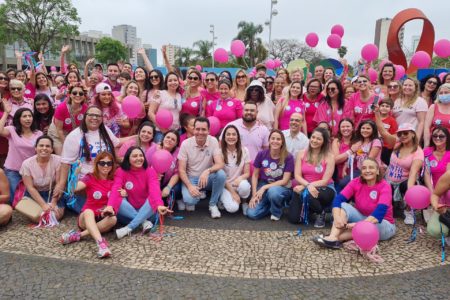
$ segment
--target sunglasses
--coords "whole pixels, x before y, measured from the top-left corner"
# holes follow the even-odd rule
[[[267,81],[266,83],[267,85],[275,83],[272,81]]]
[[[71,95],[76,96],[83,96],[86,94],[83,92],[78,92],[74,91],[76,92],[72,92]]]
[[[215,82],[215,78],[207,78],[206,77],[205,82]]]
[[[436,81],[427,81],[427,83],[431,85],[435,85],[436,87],[437,83]]]
[[[113,162],[111,161],[100,161],[96,164],[103,167],[107,166],[110,167],[112,167],[113,166]]]
[[[442,140],[446,139],[446,135],[440,134],[442,135],[434,134],[432,136],[433,139]]]
[[[154,80],[159,79],[159,76],[157,75],[151,75],[153,76],[149,76],[150,81],[151,80]]]
[[[23,89],[20,87],[10,87],[10,90],[13,91],[20,91]]]
[[[6,77],[1,76],[3,77],[0,77],[0,80],[4,81],[8,81],[10,79]]]
[[[92,118],[97,118],[98,119],[102,117],[102,115],[98,114],[89,113],[85,115]]]
[[[240,75],[236,76],[236,79],[243,79],[247,77],[246,75]]]
[[[331,92],[335,92],[337,89],[334,87],[330,87],[332,88],[327,88],[327,91]]]
[[[362,81],[357,81],[358,84],[364,84],[368,83],[368,80],[360,80]]]
[[[397,133],[397,137],[406,136],[409,134],[409,131],[402,131]]]
[[[399,88],[399,85],[388,85],[388,89],[395,89]]]
[[[301,122],[304,120],[298,119],[290,119],[291,122]]]
[[[197,81],[199,80],[199,77],[195,76],[188,76],[189,81],[190,80]]]

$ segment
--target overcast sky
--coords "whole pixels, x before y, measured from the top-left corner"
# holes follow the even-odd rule
[[[186,47],[190,47],[194,41],[204,39],[211,40],[210,24],[214,24],[218,47],[229,49],[230,43],[237,33],[237,24],[242,20],[262,24],[269,19],[270,9],[270,0],[120,0],[74,0],[73,2],[82,20],[80,31],[99,30],[111,34],[111,30],[114,25],[127,24],[137,26],[137,35],[141,38],[143,43],[151,44],[155,48],[160,49],[161,45],[169,43]],[[310,32],[316,32],[320,39],[317,48],[328,57],[337,58],[337,52],[327,46],[326,39],[333,24],[343,24],[345,31],[342,44],[348,47],[348,60],[353,61],[359,58],[361,46],[374,42],[375,23],[378,18],[391,17],[405,8],[419,8],[434,24],[436,40],[442,38],[450,39],[450,27],[449,22],[450,0],[378,0],[374,1],[346,0],[313,0],[309,1],[299,0],[279,0],[275,7],[279,14],[272,20],[272,39],[283,38],[292,38],[304,41],[305,35]],[[409,22],[405,29],[405,43],[409,48],[411,44],[411,36],[421,34],[422,20]],[[264,41],[268,42],[269,28],[265,26],[261,36]],[[162,63],[159,55],[158,64]]]

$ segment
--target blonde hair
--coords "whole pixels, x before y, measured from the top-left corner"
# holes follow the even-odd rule
[[[282,165],[284,164],[287,157],[288,157],[289,153],[287,149],[286,142],[284,134],[280,130],[276,129],[272,129],[269,136],[269,142],[271,137],[275,132],[281,136],[282,141],[282,145],[280,149],[280,155],[279,164]],[[270,146],[269,144],[269,148],[270,150]]]
[[[200,84],[201,86],[202,77],[201,72],[194,68],[190,68],[192,69],[189,69],[187,74],[186,77],[186,78],[192,74],[192,73],[196,74],[199,78],[198,81]],[[186,98],[190,98],[193,93],[192,87],[188,84],[186,86],[186,92],[185,94]],[[197,89],[198,91],[198,88]]]
[[[408,80],[412,81],[414,83],[415,89],[414,95],[409,100],[404,103],[403,103],[402,107],[409,107],[414,104],[419,96],[420,91],[419,86],[419,82],[416,80],[412,78],[409,77],[404,80],[403,84]],[[403,92],[403,87],[402,90]]]
[[[300,72],[301,78],[300,80],[303,80],[304,78],[304,73],[302,69],[298,68],[295,68],[291,70],[289,75],[289,79],[290,78],[293,84],[294,81],[292,81],[293,80],[292,77],[293,74],[298,72],[299,74]]]
[[[439,95],[439,93],[440,93],[443,88],[444,90],[444,88],[449,90],[450,92],[450,83],[446,83],[442,84],[439,88],[437,92],[437,95]],[[442,103],[439,101],[439,97],[437,97],[437,100],[436,98],[435,103]]]
[[[235,74],[233,85],[233,89],[236,90],[237,90],[238,86],[237,82],[237,78],[235,78],[239,75],[237,74],[244,73],[242,74],[246,76],[246,83],[244,89],[246,89],[248,87],[249,83],[249,79],[245,71],[246,70],[240,69],[235,73]]]
[[[24,83],[22,81],[15,79],[11,79],[9,83],[9,87],[13,86],[16,87],[20,87],[22,89],[25,87]]]

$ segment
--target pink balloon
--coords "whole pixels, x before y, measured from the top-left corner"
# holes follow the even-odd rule
[[[237,57],[241,57],[244,56],[245,52],[245,44],[240,40],[236,40],[232,41],[230,49],[232,54]]]
[[[203,72],[202,74],[201,72],[202,80],[203,81],[204,81],[206,77],[207,73]]]
[[[142,112],[143,106],[139,98],[135,96],[130,95],[130,96],[125,97],[122,102],[122,111],[131,119],[137,118]]]
[[[215,50],[214,55],[214,60],[218,62],[219,63],[226,63],[228,60],[228,52],[223,48],[219,48]]]
[[[52,71],[56,71],[57,70],[55,66],[51,66],[50,69]]]
[[[434,46],[434,51],[437,56],[442,58],[446,58],[450,56],[450,40],[445,39],[441,39],[436,42]]]
[[[405,76],[405,72],[406,72],[405,68],[401,65],[394,65],[395,69],[395,74],[396,72],[395,79],[395,80],[399,80]]]
[[[331,29],[331,34],[335,34],[339,36],[341,38],[343,37],[344,33],[344,27],[342,25],[338,24],[334,25]],[[337,48],[339,48],[338,46]]]
[[[406,202],[411,208],[416,209],[424,209],[428,207],[430,205],[430,201],[431,193],[427,187],[420,185],[415,185],[407,190],[405,194],[404,198]]]
[[[371,83],[373,83],[377,81],[378,74],[376,70],[371,67],[368,69],[368,73]]]
[[[341,47],[341,37],[339,35],[335,34],[330,34],[327,39],[327,43],[330,48],[332,48],[336,49]]]
[[[215,136],[219,133],[220,129],[220,121],[217,117],[213,116],[208,117],[208,118],[210,125],[210,135]]]
[[[282,61],[278,58],[276,58],[275,60],[274,58],[275,68],[281,67],[280,66],[282,65]]]
[[[162,149],[161,150],[157,150],[153,155],[152,160],[152,165],[154,169],[155,169],[157,173],[162,174],[168,171],[172,165],[173,159],[172,155],[169,151]]]
[[[442,72],[437,76],[440,78],[441,82],[443,82],[444,77],[447,73],[446,72]]]
[[[306,36],[305,41],[308,46],[314,48],[312,47],[316,47],[319,41],[319,38],[317,34],[313,32],[312,33],[308,33]]]
[[[167,129],[171,127],[173,123],[173,117],[172,113],[168,110],[164,109],[158,109],[155,118],[156,123],[160,128]]]
[[[112,93],[114,97],[116,97],[120,96],[121,93],[118,91],[113,91]]]
[[[200,73],[202,70],[202,66],[200,65],[196,65],[195,67]]]
[[[273,69],[275,68],[275,64],[274,60],[270,59],[268,59],[265,64],[265,66],[269,69]]]
[[[428,68],[431,63],[431,58],[429,54],[427,52],[423,51],[418,51],[412,56],[411,60],[411,64],[419,68]]]
[[[370,222],[366,221],[361,221],[356,224],[352,230],[352,235],[353,239],[360,249],[364,251],[369,251],[375,247],[379,240],[379,233],[378,229],[376,225]]]
[[[361,53],[362,58],[369,62],[373,61],[377,59],[379,54],[379,51],[377,46],[373,44],[367,44],[362,48]]]

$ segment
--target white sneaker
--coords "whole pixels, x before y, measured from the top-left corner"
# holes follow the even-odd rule
[[[177,204],[179,212],[180,211],[184,211],[186,208],[186,206],[183,200],[177,200]]]
[[[185,205],[186,211],[192,212],[195,211],[195,205]]]
[[[242,212],[244,216],[247,216],[247,211],[249,207],[248,203],[243,203],[242,206]]]
[[[280,218],[273,215],[272,214],[270,219],[273,221],[279,221],[280,219]]]
[[[414,219],[413,212],[410,210],[404,210],[405,217],[404,222],[407,225],[413,225],[414,223]]]
[[[210,206],[209,208],[211,215],[212,218],[215,219],[220,218],[221,216],[221,214],[217,206],[215,204],[214,206]]]
[[[152,228],[153,227],[153,223],[151,221],[145,220],[142,224],[142,230],[144,234],[149,232]]]
[[[220,200],[217,204],[217,205],[219,209],[220,210],[224,210],[225,208],[222,202]]]
[[[128,235],[129,236],[131,236],[132,229],[127,226],[121,228],[116,230],[116,234],[118,239],[122,239],[124,237]]]

